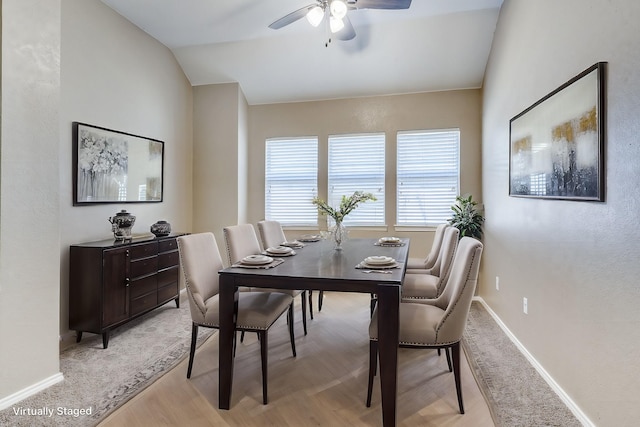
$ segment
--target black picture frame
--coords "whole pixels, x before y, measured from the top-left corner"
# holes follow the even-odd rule
[[[79,122],[72,122],[73,164],[73,205],[78,206],[98,204],[149,203],[158,203],[163,201],[164,152],[164,142],[153,138],[145,137]]]
[[[522,197],[604,202],[605,198],[605,182],[606,62],[598,62],[553,91],[511,119],[509,129],[509,196]]]

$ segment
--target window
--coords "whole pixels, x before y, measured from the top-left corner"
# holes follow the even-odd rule
[[[278,221],[285,226],[317,226],[317,209],[311,202],[317,193],[318,137],[305,137],[307,138],[267,139],[266,144],[265,185],[265,219]]]
[[[451,206],[455,203],[455,199],[459,193],[459,143],[460,133],[459,129],[447,130],[398,132],[397,139],[397,225],[404,226],[433,226],[446,222],[452,215]]]
[[[344,224],[348,226],[378,226],[385,225],[385,137],[384,133],[371,134],[329,136],[328,183],[328,201],[331,206],[338,207],[343,195],[349,196],[356,191],[370,192],[376,197],[378,201],[368,201],[362,204],[345,218]]]

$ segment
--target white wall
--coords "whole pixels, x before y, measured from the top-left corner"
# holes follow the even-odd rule
[[[640,20],[640,2],[634,0],[597,1],[569,0],[504,0],[485,79],[483,111],[483,192],[486,211],[485,246],[480,294],[536,359],[593,422],[600,426],[636,426],[640,415],[640,300],[638,252],[640,248],[637,220],[640,207],[640,145],[638,139],[640,128],[640,42],[637,24]],[[509,119],[597,61],[608,61],[606,168],[606,199],[604,203],[511,198],[508,191]],[[522,312],[522,297],[528,297],[528,316]],[[494,286],[496,276],[500,276],[500,292]]]
[[[59,192],[58,183],[59,167],[58,160],[60,81],[60,0],[3,0],[2,5],[2,51],[0,148],[0,408],[5,397],[34,383],[60,381],[58,356],[59,270],[58,252],[59,244]]]

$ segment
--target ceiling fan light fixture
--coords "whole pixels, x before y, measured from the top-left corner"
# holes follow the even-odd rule
[[[333,0],[330,5],[330,11],[332,16],[340,20],[341,20],[346,16],[347,12],[347,7],[346,3],[342,0]]]
[[[324,11],[320,6],[316,6],[310,10],[309,11],[306,16],[307,19],[310,24],[315,27],[319,26],[324,17]]]
[[[342,19],[339,19],[331,15],[330,20],[330,27],[331,33],[335,33],[343,29],[345,25]]]

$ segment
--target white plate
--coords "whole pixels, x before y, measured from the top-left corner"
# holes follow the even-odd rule
[[[298,241],[286,241],[282,243],[281,246],[291,247],[295,248],[300,247],[303,245]]]
[[[396,237],[383,237],[379,239],[380,244],[381,243],[398,243],[400,242],[400,238]]]
[[[268,256],[260,255],[251,255],[242,259],[241,261],[243,264],[252,265],[262,265],[270,263],[274,260],[274,259]]]
[[[369,265],[384,265],[391,264],[397,262],[393,258],[386,256],[371,256],[364,259],[364,262]]]
[[[278,247],[271,247],[266,249],[266,250],[269,254],[280,255],[284,255],[293,252],[293,249],[289,247],[280,246]]]
[[[322,239],[321,238],[319,235],[318,235],[306,234],[299,237],[298,240],[304,242],[316,242]]]
[[[395,261],[389,264],[379,265],[381,264],[368,264],[367,262],[363,261],[360,266],[362,268],[375,270],[376,269],[390,269],[398,267],[399,264]]]

